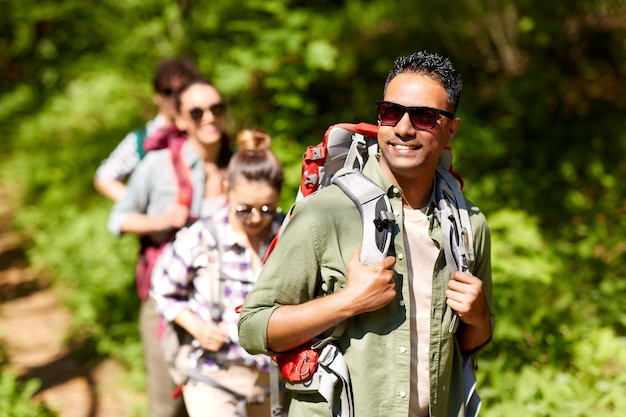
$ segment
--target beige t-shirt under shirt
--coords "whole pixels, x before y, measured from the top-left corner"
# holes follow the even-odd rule
[[[408,268],[409,289],[412,298],[410,303],[411,331],[412,336],[411,341],[411,393],[409,411],[409,417],[427,417],[429,412],[429,396],[430,392],[429,365],[430,317],[432,290],[432,282],[435,263],[439,254],[439,250],[436,244],[429,236],[429,224],[428,219],[422,211],[404,208],[404,236]]]

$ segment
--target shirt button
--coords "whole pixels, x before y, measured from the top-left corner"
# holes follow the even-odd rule
[[[405,391],[400,391],[399,395],[401,396],[399,397],[405,398],[407,395]]]
[[[395,196],[396,195],[400,192],[399,188],[395,187],[392,188],[392,192]]]
[[[399,260],[403,260],[404,256],[402,253],[401,253],[397,254],[398,261]]]
[[[396,210],[395,212],[394,210],[394,215],[395,217],[399,217],[400,216],[400,212]]]
[[[406,303],[405,300],[400,300],[399,303],[400,306],[405,306]]]
[[[407,350],[406,347],[403,346],[399,348],[399,352],[402,353],[406,353]]]

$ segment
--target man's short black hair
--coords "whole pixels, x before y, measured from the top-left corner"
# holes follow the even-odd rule
[[[171,58],[161,61],[156,68],[153,80],[153,87],[156,92],[163,92],[164,89],[170,88],[169,84],[169,80],[173,79],[177,79],[181,80],[183,84],[192,79],[200,77],[199,71],[193,62],[189,59],[176,57],[177,58]]]
[[[391,80],[400,74],[407,73],[423,74],[439,81],[446,90],[448,95],[448,102],[453,105],[455,112],[457,108],[460,100],[462,89],[462,76],[457,72],[449,58],[433,53],[426,51],[419,51],[406,56],[401,56],[394,61],[394,68],[390,71],[385,83],[383,94],[384,95]]]

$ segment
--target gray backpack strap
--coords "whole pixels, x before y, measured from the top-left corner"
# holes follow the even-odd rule
[[[463,379],[464,387],[465,413],[466,417],[474,417],[478,416],[482,403],[482,401],[476,390],[477,380],[474,371],[474,358],[471,356],[464,356],[463,361]]]
[[[392,238],[395,219],[388,196],[381,188],[357,169],[341,168],[332,179],[332,183],[338,186],[353,202],[359,210],[361,215],[363,236],[362,241],[360,261],[366,265],[372,265],[384,259],[387,255]],[[320,349],[330,342],[339,338],[346,328],[346,322],[344,321],[336,326],[332,334],[313,345],[313,349]]]
[[[436,194],[438,202],[437,214],[441,225],[444,252],[448,269],[451,274],[456,271],[469,272],[470,263],[474,260],[472,231],[468,212],[463,195],[458,184],[446,168],[438,167],[437,172]],[[481,407],[481,400],[476,390],[476,378],[474,372],[475,358],[470,355],[463,355],[463,376],[465,407],[465,416],[470,417],[476,417]],[[453,333],[457,331],[460,321],[458,315],[455,311],[448,331]]]
[[[222,301],[223,296],[222,291],[221,274],[222,268],[223,250],[219,233],[215,224],[214,219],[211,217],[202,220],[203,227],[200,232],[201,233],[202,249],[199,255],[204,257],[200,257],[200,262],[204,261],[203,265],[211,279],[210,283],[211,299],[211,308],[210,310],[212,319],[216,322],[220,321],[223,310]],[[206,255],[211,251],[217,254],[216,258],[218,262],[214,263],[209,263]]]
[[[457,270],[465,272],[469,271],[470,262],[474,260],[472,231],[468,212],[463,195],[458,184],[450,172],[440,167],[437,171],[437,175],[439,179],[437,187],[437,197],[439,201],[439,209],[441,213],[441,221],[445,217],[450,220],[445,229],[442,224],[442,230],[449,231],[443,239],[450,238],[450,243],[444,247],[450,248],[451,253],[446,255],[447,264],[451,273]]]
[[[436,184],[436,195],[438,202],[437,215],[441,225],[444,253],[450,274],[458,270],[469,273],[470,262],[474,260],[472,232],[465,200],[456,181],[449,172],[440,166],[436,172],[437,179]],[[448,331],[455,333],[459,324],[459,316],[455,312]]]
[[[283,414],[283,408],[280,402],[280,371],[278,367],[277,363],[272,360],[269,365],[269,380],[270,402],[270,417],[281,417]]]
[[[363,227],[363,236],[361,256],[361,263],[368,265],[375,264],[386,257],[392,239],[393,227],[395,219],[388,196],[381,188],[364,175],[360,170],[341,169],[335,175],[332,180],[354,203],[360,211]]]

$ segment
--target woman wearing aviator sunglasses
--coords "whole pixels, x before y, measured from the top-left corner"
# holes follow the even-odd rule
[[[282,216],[276,216],[283,176],[281,164],[269,149],[270,136],[257,131],[244,131],[238,135],[239,151],[234,154],[229,165],[225,183],[229,204],[210,217],[205,217],[179,232],[171,245],[166,248],[154,270],[151,294],[161,315],[181,328],[190,341],[189,348],[179,350],[166,359],[170,361],[174,375],[191,375],[181,388],[190,417],[216,415],[228,417],[241,416],[241,407],[262,401],[268,386],[267,370],[268,357],[264,355],[250,355],[239,346],[237,331],[238,315],[236,311],[252,287],[261,266],[261,261],[282,220]],[[270,416],[270,406],[266,403],[247,406],[247,416]]]

